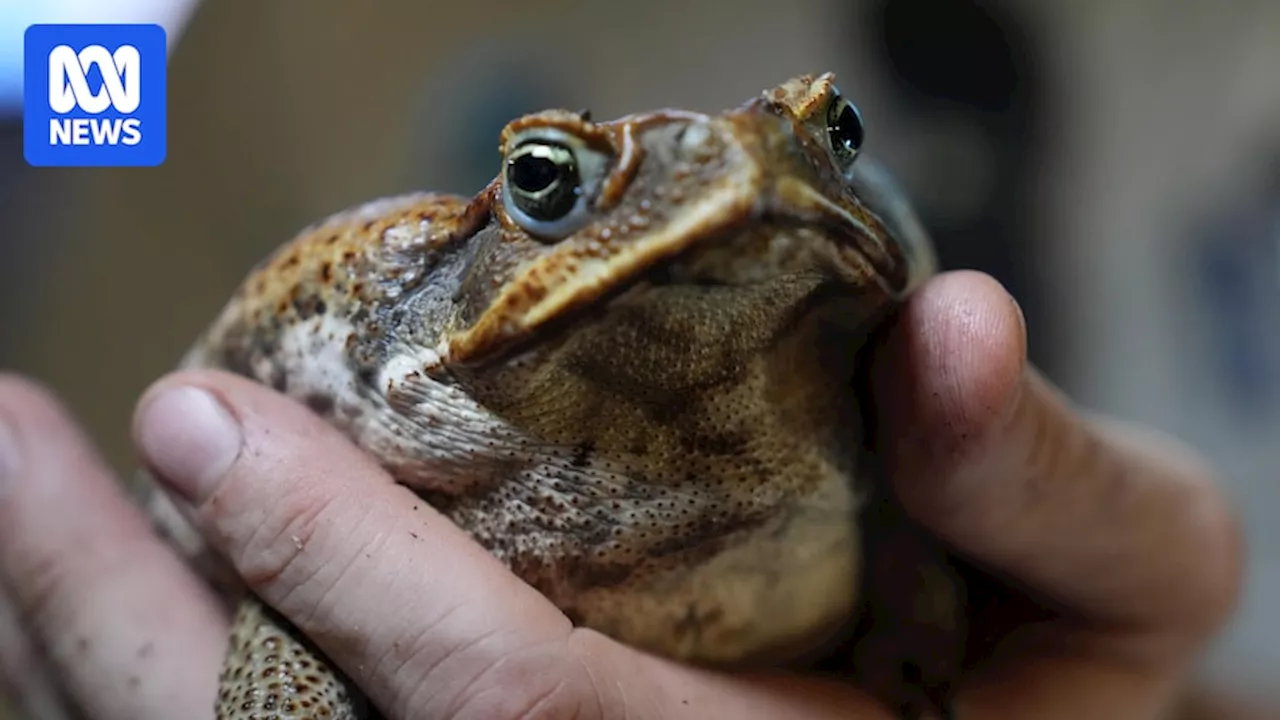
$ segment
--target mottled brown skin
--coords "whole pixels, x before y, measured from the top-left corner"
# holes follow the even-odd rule
[[[561,140],[574,150],[584,192],[567,225],[552,227],[523,214],[504,173],[473,199],[423,193],[371,203],[308,228],[253,272],[183,365],[226,368],[277,387],[331,421],[577,622],[654,653],[710,665],[810,664],[822,657],[911,718],[946,713],[948,683],[960,653],[960,585],[938,549],[908,523],[880,485],[863,445],[863,412],[854,389],[861,348],[869,332],[932,267],[927,241],[899,199],[859,160],[834,152],[825,118],[839,96],[828,76],[798,78],[718,117],[670,110],[596,124],[575,113],[552,111],[517,119],[502,132],[502,151],[508,159],[529,138]],[[279,617],[249,598],[238,616],[236,639],[225,669],[218,718],[240,720],[275,711],[283,718],[372,718],[358,693]],[[155,512],[192,554],[202,547],[161,498]]]

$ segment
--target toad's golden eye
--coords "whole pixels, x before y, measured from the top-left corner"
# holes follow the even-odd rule
[[[512,204],[535,223],[553,223],[562,219],[574,209],[579,196],[581,179],[572,149],[559,144],[541,140],[533,140],[516,147],[506,161],[506,184]]]
[[[560,129],[544,127],[529,129],[513,139],[503,165],[502,203],[510,219],[531,235],[545,241],[557,241],[567,237],[583,227],[592,219],[592,203],[608,170],[609,156],[590,147],[582,138]]]
[[[843,171],[847,171],[854,161],[864,142],[864,125],[860,114],[854,105],[837,93],[833,97],[828,107],[826,121],[828,137],[833,155]]]

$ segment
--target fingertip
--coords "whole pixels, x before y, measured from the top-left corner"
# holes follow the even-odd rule
[[[141,429],[140,424],[157,399],[171,391],[188,388],[197,388],[218,396],[229,411],[236,413],[238,402],[226,402],[233,394],[238,397],[246,393],[254,394],[269,391],[266,387],[245,378],[225,371],[213,369],[193,369],[174,371],[159,378],[144,390],[134,407],[132,431],[136,442]]]
[[[20,483],[42,496],[56,495],[74,490],[78,486],[70,485],[82,477],[101,473],[102,462],[90,440],[61,399],[41,382],[28,377],[10,373],[0,373],[0,498],[10,497]],[[41,479],[46,483],[37,488]]]
[[[244,436],[238,420],[218,397],[198,385],[176,385],[160,389],[140,405],[134,423],[134,439],[147,464],[186,501],[199,503],[210,495],[240,454]]]
[[[133,441],[144,461],[163,483],[185,500],[198,505],[213,496],[244,451],[261,452],[266,436],[279,429],[284,438],[335,436],[340,432],[298,403],[269,387],[245,377],[217,369],[194,369],[174,372],[157,381],[144,392],[136,406],[132,426]],[[342,453],[343,443],[322,444],[328,454]],[[279,442],[266,443],[275,447]]]
[[[59,440],[69,434],[76,435],[79,441],[81,435],[68,410],[60,399],[46,386],[36,379],[13,373],[0,372],[0,423],[8,428],[9,442],[22,447],[37,443],[50,433],[55,433]],[[22,450],[16,446],[13,450]]]
[[[38,406],[60,406],[59,401],[45,385],[35,378],[11,372],[0,371],[0,405],[21,404],[32,403]]]
[[[875,359],[876,396],[887,460],[894,467],[894,475],[910,478],[932,475],[931,468],[947,466],[968,451],[1009,413],[1017,398],[1026,364],[1026,329],[1019,303],[992,277],[975,271],[954,271],[937,276],[919,290],[905,306],[883,352]]]

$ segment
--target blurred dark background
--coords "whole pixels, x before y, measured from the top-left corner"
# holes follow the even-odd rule
[[[1007,286],[1027,313],[1032,360],[1084,406],[1161,427],[1194,443],[1222,468],[1244,511],[1253,551],[1249,589],[1237,621],[1210,659],[1206,672],[1245,684],[1275,680],[1280,669],[1280,532],[1270,513],[1280,511],[1280,70],[1280,3],[1268,0],[1080,2],[1017,0],[742,0],[698,3],[477,0],[465,3],[208,0],[200,4],[122,2],[118,19],[109,3],[77,3],[73,21],[163,18],[170,29],[169,160],[155,169],[30,169],[22,158],[19,106],[0,117],[0,365],[41,377],[65,396],[122,469],[131,464],[126,425],[137,393],[172,365],[254,262],[305,224],[346,205],[415,187],[471,193],[496,173],[496,133],[511,116],[546,107],[590,107],[598,118],[669,105],[712,111],[731,106],[796,73],[833,70],[868,122],[868,147],[900,177],[934,235],[945,267],[987,270]],[[24,22],[44,20],[32,5]],[[21,38],[15,25],[0,40]]]

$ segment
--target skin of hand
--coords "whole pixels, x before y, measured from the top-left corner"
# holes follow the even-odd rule
[[[975,272],[941,274],[916,293],[887,335],[874,367],[884,461],[909,511],[999,578],[973,602],[976,656],[959,697],[963,718],[1155,719],[1172,710],[1199,652],[1232,613],[1241,583],[1243,548],[1237,519],[1209,470],[1181,445],[1141,430],[1081,414],[1026,365],[1024,321],[1015,303],[996,282]],[[143,456],[257,594],[299,626],[394,718],[890,718],[867,699],[841,683],[776,675],[733,675],[686,667],[634,651],[590,630],[574,629],[563,615],[306,409],[259,385],[223,373],[173,374],[154,385],[139,403],[134,435]],[[13,376],[0,382],[0,666],[9,691],[37,718],[80,717],[58,698],[63,690],[86,716],[107,720],[209,717],[228,628],[228,614],[208,589],[154,535],[76,425],[49,394]]]

